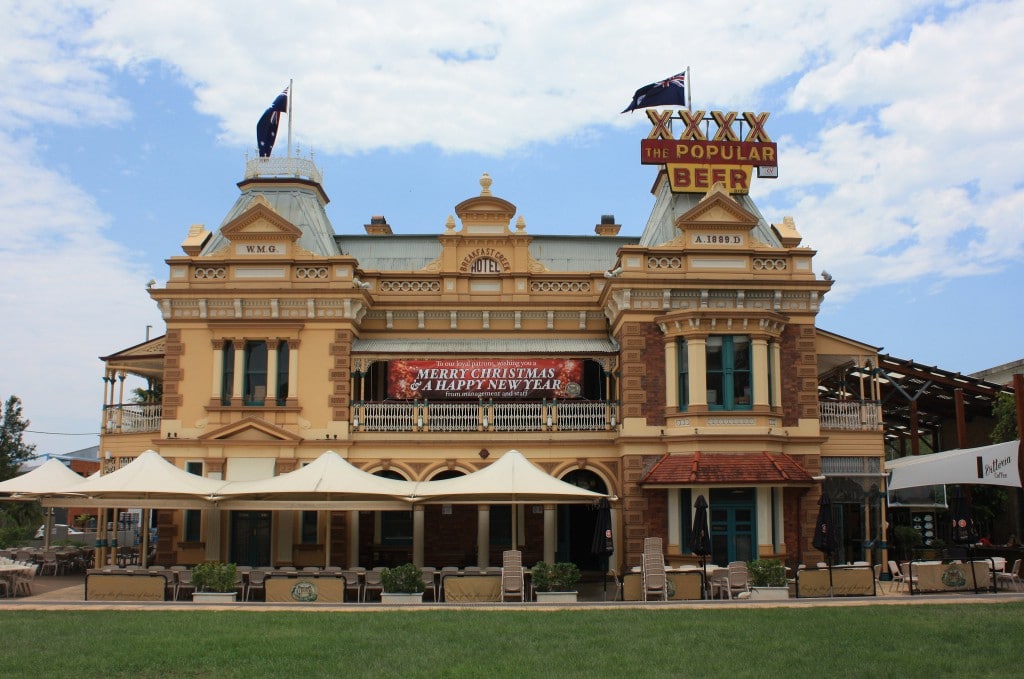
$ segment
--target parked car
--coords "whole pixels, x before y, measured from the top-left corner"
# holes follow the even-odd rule
[[[51,536],[58,535],[62,535],[66,532],[67,536],[76,535],[83,535],[84,532],[74,527],[64,524],[53,524],[51,528]],[[45,524],[39,527],[35,534],[35,539],[42,539],[44,536],[45,528]]]

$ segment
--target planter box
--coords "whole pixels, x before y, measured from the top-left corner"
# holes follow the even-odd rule
[[[237,598],[237,593],[233,591],[231,592],[193,592],[193,602],[197,603],[212,604],[223,604],[236,602]]]
[[[783,587],[751,587],[749,595],[749,600],[780,600],[789,598],[789,589],[787,585]]]
[[[537,603],[552,603],[556,604],[575,603],[578,601],[577,591],[563,592],[547,592],[537,591],[535,594]]]
[[[386,592],[381,594],[381,603],[388,605],[408,605],[423,603],[423,593],[388,593]]]

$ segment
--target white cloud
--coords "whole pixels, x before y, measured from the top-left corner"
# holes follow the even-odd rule
[[[20,396],[32,430],[65,433],[98,432],[103,394],[100,356],[145,338],[145,323],[158,324],[160,315],[142,288],[149,275],[132,255],[103,235],[107,219],[96,207],[92,199],[61,176],[40,166],[29,139],[13,140],[0,133],[0,145],[6,150],[0,157],[0,261],[0,318],[5,318],[0,366],[0,397]],[[26,434],[27,441],[39,444],[38,452],[61,452],[95,444],[95,437],[55,437]]]
[[[446,152],[473,152],[496,156],[528,152],[539,143],[584,142],[598,132],[644,135],[645,116],[618,114],[635,88],[690,65],[696,108],[775,111],[768,128],[780,143],[781,179],[757,183],[755,199],[771,221],[793,214],[806,244],[819,250],[817,266],[836,275],[833,301],[888,282],[973,275],[1019,261],[1024,251],[1024,172],[1019,168],[1024,138],[1016,129],[1024,101],[1023,2],[906,0],[737,2],[622,2],[583,0],[484,4],[454,0],[426,3],[308,0],[289,2],[181,0],[174,3],[86,0],[8,2],[3,2],[0,106],[9,113],[0,166],[0,314],[19,323],[4,332],[0,392],[22,395],[34,426],[63,430],[97,424],[100,366],[95,356],[131,343],[157,313],[140,286],[152,274],[106,232],[110,219],[67,173],[44,167],[34,139],[55,126],[121,125],[127,135],[133,106],[114,86],[122,72],[144,83],[155,70],[171,74],[194,91],[196,109],[217,121],[222,145],[252,147],[254,119],[292,77],[295,81],[295,135],[320,154],[358,154],[430,144]]]

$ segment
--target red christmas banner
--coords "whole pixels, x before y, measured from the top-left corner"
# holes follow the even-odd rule
[[[578,396],[581,391],[583,361],[567,359],[456,359],[452,360],[393,360],[388,362],[388,396],[393,399],[440,400],[498,399],[562,399]]]

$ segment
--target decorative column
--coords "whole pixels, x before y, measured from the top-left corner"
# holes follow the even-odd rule
[[[359,512],[356,510],[348,510],[346,513],[346,521],[347,523],[346,532],[348,539],[348,560],[347,564],[348,568],[355,568],[359,566]]]
[[[706,354],[706,337],[687,337],[687,353],[689,372],[689,403],[693,406],[707,407]]]
[[[224,344],[226,340],[220,339],[212,340],[213,358],[213,364],[211,384],[211,402],[219,404],[222,397],[224,360]]]
[[[666,410],[671,411],[679,411],[678,395],[679,391],[679,384],[677,358],[677,337],[666,337],[664,345],[665,361],[665,396]]]
[[[490,505],[478,505],[477,540],[478,544],[477,565],[482,568],[487,567],[489,559],[489,526],[490,522],[489,517]]]
[[[424,564],[424,535],[425,515],[424,506],[420,505],[413,506],[412,514],[413,522],[413,550],[412,559],[414,564],[422,568]]]
[[[268,339],[267,344],[267,379],[265,400],[263,405],[276,406],[277,402],[278,376],[278,352],[280,341],[276,339]]]
[[[293,407],[297,405],[297,393],[298,371],[299,356],[298,349],[301,342],[297,339],[288,339],[289,358],[288,375],[288,388],[286,405]]]
[[[244,386],[244,357],[245,344],[244,340],[233,340],[234,352],[234,369],[232,391],[232,405],[239,406],[243,404],[244,400],[243,388]]]
[[[543,560],[548,563],[554,563],[556,558],[556,546],[557,534],[556,530],[557,522],[557,517],[556,506],[551,504],[546,504],[543,509],[544,513],[544,529],[543,552]]]
[[[668,523],[667,530],[668,536],[666,548],[666,553],[681,553],[682,532],[680,506],[680,500],[681,492],[677,489],[672,489],[668,491]]]
[[[772,396],[771,401],[775,407],[780,407],[782,402],[781,393],[781,374],[782,370],[781,365],[781,346],[779,341],[771,341],[770,346],[772,373],[772,382],[771,386],[772,392]]]
[[[769,390],[770,386],[768,382],[769,367],[768,344],[767,339],[762,337],[752,337],[752,370],[753,392],[753,406],[769,406]]]

